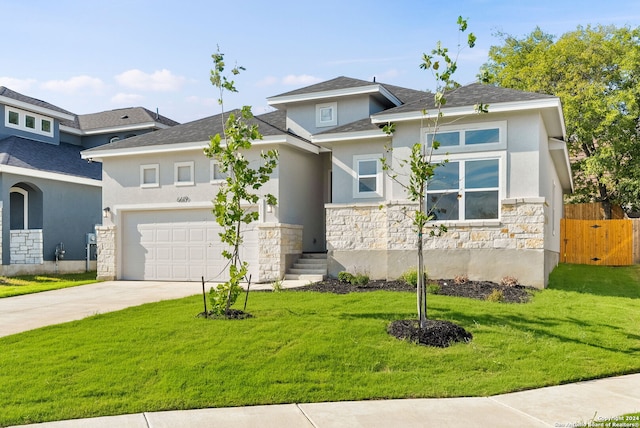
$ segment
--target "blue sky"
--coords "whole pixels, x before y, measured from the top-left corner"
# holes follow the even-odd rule
[[[548,33],[560,35],[582,25],[640,26],[640,4],[637,0],[581,1],[454,0],[437,2],[428,0],[358,0],[288,1],[148,0],[0,0],[0,37],[4,41],[0,63],[0,85],[80,114],[131,106],[143,106],[181,122],[185,122],[219,113],[216,93],[210,83],[211,55],[219,45],[228,63],[244,66],[247,70],[235,79],[240,93],[225,96],[225,108],[253,105],[254,114],[268,111],[267,97],[342,75],[367,80],[375,76],[377,81],[418,89],[433,88],[433,77],[418,67],[422,53],[430,51],[438,40],[454,51],[458,43],[456,20],[459,15],[468,18],[469,28],[478,38],[477,47],[461,51],[456,79],[462,84],[474,81],[479,68],[486,61],[489,47],[501,43],[495,32],[522,36],[538,26]]]

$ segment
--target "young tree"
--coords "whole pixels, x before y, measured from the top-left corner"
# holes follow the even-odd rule
[[[215,198],[213,212],[218,223],[224,230],[219,234],[222,241],[231,249],[223,251],[223,256],[229,260],[229,280],[210,290],[210,297],[213,313],[229,315],[229,309],[241,291],[240,282],[247,280],[248,263],[240,259],[240,248],[243,242],[242,226],[257,220],[260,213],[245,206],[254,205],[263,197],[269,205],[276,205],[276,198],[271,194],[262,195],[257,192],[269,179],[271,174],[276,167],[278,154],[276,150],[269,150],[261,153],[261,164],[256,168],[252,168],[250,162],[244,155],[252,146],[251,142],[262,138],[257,125],[249,123],[253,117],[250,106],[244,106],[240,111],[230,112],[225,120],[223,97],[225,91],[237,92],[234,81],[223,74],[225,69],[224,54],[219,51],[212,55],[214,67],[211,71],[211,82],[219,91],[219,103],[222,109],[221,120],[224,135],[217,134],[210,139],[210,144],[204,151],[207,156],[215,160],[222,173],[226,174],[226,178],[219,188]],[[230,71],[235,77],[245,68],[236,66]]]
[[[503,44],[491,47],[483,76],[487,81],[500,86],[555,95],[562,101],[568,139],[567,144],[571,156],[576,188],[571,202],[602,202],[609,217],[612,204],[619,204],[631,209],[638,209],[640,198],[640,147],[638,139],[640,108],[640,29],[618,28],[612,26],[578,27],[575,31],[569,32],[557,39],[538,28],[521,38],[501,33]]]
[[[427,310],[426,276],[424,268],[424,256],[423,251],[424,233],[429,227],[429,223],[434,217],[435,205],[428,206],[426,199],[427,184],[432,180],[440,163],[433,163],[432,159],[434,151],[438,149],[437,133],[445,104],[447,93],[459,86],[452,78],[457,68],[457,57],[463,48],[459,42],[455,58],[451,57],[448,49],[444,47],[438,42],[436,48],[432,50],[430,54],[423,54],[420,68],[431,71],[436,83],[433,108],[430,115],[426,107],[422,112],[421,129],[429,129],[428,133],[433,136],[430,144],[418,142],[413,145],[408,159],[397,159],[397,169],[404,171],[408,170],[409,174],[407,179],[403,179],[385,157],[381,159],[383,169],[388,176],[403,187],[409,200],[418,203],[418,208],[413,214],[412,223],[417,235],[417,303],[419,324],[422,329],[426,328]],[[429,235],[434,237],[446,232],[446,227],[441,224],[430,228]],[[467,21],[459,16],[457,23],[460,36],[467,30]],[[473,33],[469,33],[465,44],[470,48],[474,48],[476,38]],[[386,133],[390,135],[394,132],[395,128],[394,124],[390,123],[383,128]],[[476,111],[486,111],[486,105],[476,105]],[[388,152],[393,149],[388,147]]]

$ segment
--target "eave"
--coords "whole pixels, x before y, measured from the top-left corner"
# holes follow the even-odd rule
[[[574,185],[571,172],[571,168],[567,146],[564,141],[554,138],[549,138],[549,143],[548,145],[550,154],[559,178],[563,191],[571,194],[574,190]]]
[[[63,120],[68,120],[72,121],[75,120],[75,116],[71,114],[68,114],[44,107],[39,106],[29,103],[4,96],[0,96],[0,104],[4,104],[20,109],[29,111],[40,114],[46,116]]]
[[[102,181],[94,179],[59,173],[52,172],[19,167],[7,165],[0,165],[0,173],[4,173],[24,176],[43,179],[72,183],[97,187],[102,187]]]
[[[275,106],[284,105],[288,103],[293,103],[326,99],[357,95],[378,93],[382,95],[398,107],[402,102],[384,87],[379,84],[374,84],[372,85],[351,88],[337,89],[333,90],[308,93],[284,96],[279,96],[267,98],[268,105]]]

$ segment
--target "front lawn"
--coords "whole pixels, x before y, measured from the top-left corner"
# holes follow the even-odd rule
[[[428,317],[456,322],[474,335],[472,342],[442,349],[420,346],[396,340],[385,332],[391,320],[416,317],[414,293],[380,291],[340,295],[311,292],[251,292],[247,309],[256,317],[244,320],[205,320],[194,316],[202,310],[202,296],[145,305],[7,337],[0,339],[0,425],[163,410],[301,402],[430,397],[482,396],[640,371],[640,312],[638,308],[639,267],[609,268],[561,265],[553,274],[550,289],[535,293],[530,304],[506,304],[430,294]],[[612,286],[598,277],[601,270],[607,270],[606,279],[626,283],[613,293],[602,288]]]
[[[0,298],[9,297],[46,291],[88,284],[97,282],[96,277],[96,271],[90,272],[67,274],[51,274],[29,275],[10,277],[0,277]]]

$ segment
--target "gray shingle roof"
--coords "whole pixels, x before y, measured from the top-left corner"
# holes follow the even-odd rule
[[[486,104],[491,104],[508,102],[529,101],[542,99],[557,98],[551,95],[538,93],[528,92],[478,83],[473,83],[468,85],[462,86],[446,94],[446,108],[469,106],[473,106],[479,103]],[[419,111],[426,108],[427,109],[435,108],[434,95],[428,92],[423,92],[422,95],[407,103],[377,114],[386,114]]]
[[[73,116],[75,114],[66,110],[44,101],[35,98],[29,97],[14,91],[4,86],[0,86],[0,96],[2,96],[33,105]]]
[[[221,114],[178,125],[165,129],[121,140],[91,149],[85,151],[89,153],[100,150],[124,149],[128,148],[194,142],[208,141],[212,135],[223,134],[223,124]],[[282,135],[288,133],[285,129],[286,119],[286,111],[275,111],[264,114],[255,117],[248,122],[251,124],[257,124],[260,132],[263,136],[269,136]],[[225,118],[230,113],[239,114],[239,110],[234,110],[225,114]]]
[[[16,136],[11,136],[0,140],[0,164],[29,169],[57,173],[79,177],[100,180],[102,175],[101,163],[90,163],[80,157],[82,147],[63,143],[59,145],[44,143]]]
[[[78,115],[78,120],[80,128],[85,131],[98,129],[140,124],[152,122],[157,122],[169,126],[174,126],[179,123],[164,116],[155,113],[143,107],[130,107],[89,114]]]
[[[307,94],[335,90],[353,88],[373,85],[377,83],[341,76],[336,78],[301,88],[277,95],[269,98],[274,98],[287,96]]]

